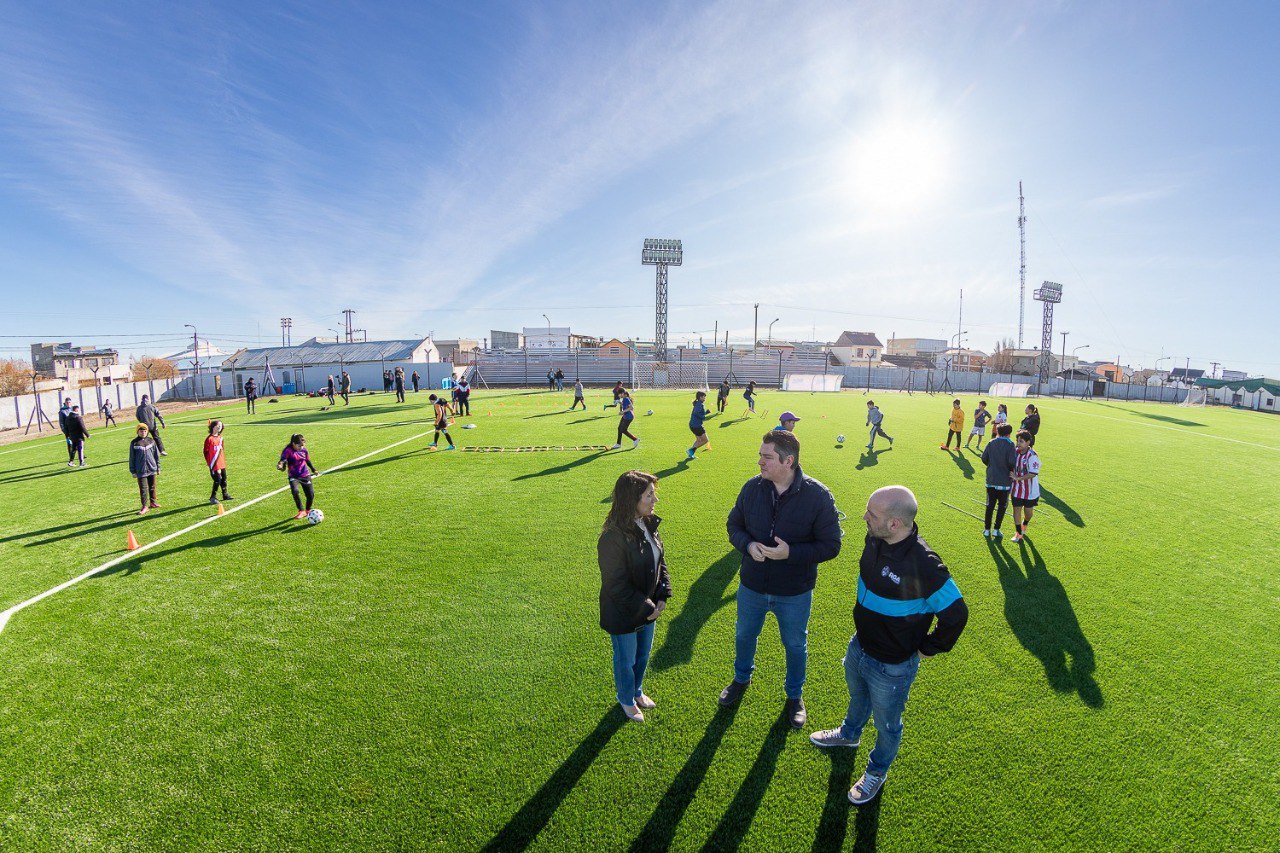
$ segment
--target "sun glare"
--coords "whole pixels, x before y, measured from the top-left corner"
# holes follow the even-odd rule
[[[855,202],[863,212],[873,214],[891,214],[915,211],[931,205],[941,197],[948,177],[948,145],[942,128],[937,122],[894,118],[879,122],[854,138],[849,163],[849,184]]]

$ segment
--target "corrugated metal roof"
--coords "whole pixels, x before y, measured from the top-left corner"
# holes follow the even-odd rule
[[[349,363],[410,361],[414,350],[423,344],[425,339],[374,341],[352,343],[329,343],[310,341],[296,346],[248,349],[234,355],[222,362],[222,368],[243,370],[264,367],[268,360],[274,365]]]

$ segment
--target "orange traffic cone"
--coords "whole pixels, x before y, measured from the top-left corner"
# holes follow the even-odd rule
[[[138,549],[139,545],[137,540],[132,530],[129,530],[127,534],[127,539],[126,548],[130,551]]]
[[[217,508],[216,515],[220,516],[224,515],[226,511],[224,506],[221,502],[217,504]]]

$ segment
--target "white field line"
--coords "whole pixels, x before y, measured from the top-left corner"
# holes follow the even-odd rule
[[[1205,432],[1198,432],[1188,429],[1158,424],[1145,423],[1131,419],[1126,419],[1089,412],[1076,412],[1067,412],[1069,413],[1110,420],[1128,424],[1178,432],[1183,434],[1200,436],[1217,441],[1224,441],[1274,451],[1280,451],[1280,447],[1241,440]]]
[[[221,516],[213,515],[110,560],[29,599],[0,612],[0,633],[4,630],[10,618],[18,612],[108,569],[135,557],[144,552],[227,516],[289,490],[286,485],[227,509]],[[422,432],[336,465],[316,475],[326,475],[411,441],[427,436],[430,432]]]
[[[65,445],[65,438],[60,440],[42,441],[38,439],[26,440],[15,443],[19,445],[0,451],[0,456],[36,447],[49,447],[57,445]],[[101,428],[91,431],[90,437],[109,434],[119,431],[125,431],[132,432],[136,430],[137,422],[120,423],[110,428]],[[203,421],[207,422],[207,416],[202,415],[194,417],[178,419],[171,419],[169,423],[173,425],[191,425],[197,422]]]
[[[340,420],[305,422],[248,422],[242,423],[234,422],[229,424],[235,428],[246,427],[276,427],[283,431],[290,427],[301,426],[308,427],[331,426],[347,426],[351,425],[364,426],[394,426],[417,425],[425,423],[434,423],[433,419],[426,417],[420,420],[408,421],[374,421]],[[204,424],[184,423],[179,426],[200,426],[204,428]]]

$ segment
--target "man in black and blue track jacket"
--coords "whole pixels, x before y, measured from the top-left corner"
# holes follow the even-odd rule
[[[838,512],[831,492],[820,482],[804,474],[799,465],[799,441],[791,432],[772,432],[765,434],[757,459],[761,474],[746,481],[727,520],[730,543],[742,553],[735,637],[734,680],[720,693],[721,706],[735,705],[751,681],[759,636],[768,613],[772,612],[777,620],[786,660],[784,715],[793,727],[802,728],[808,718],[802,696],[807,664],[807,631],[818,564],[835,558],[841,549],[841,531]]]
[[[918,508],[914,495],[904,486],[888,486],[871,494],[864,517],[868,530],[860,562],[856,604],[854,611],[855,633],[849,643],[844,663],[851,701],[842,727],[813,733],[810,740],[819,747],[857,747],[867,721],[873,716],[878,738],[863,775],[849,792],[849,801],[860,805],[876,798],[901,744],[904,708],[921,659],[952,650],[967,621],[968,611],[960,592],[940,558],[920,536],[914,521]]]

